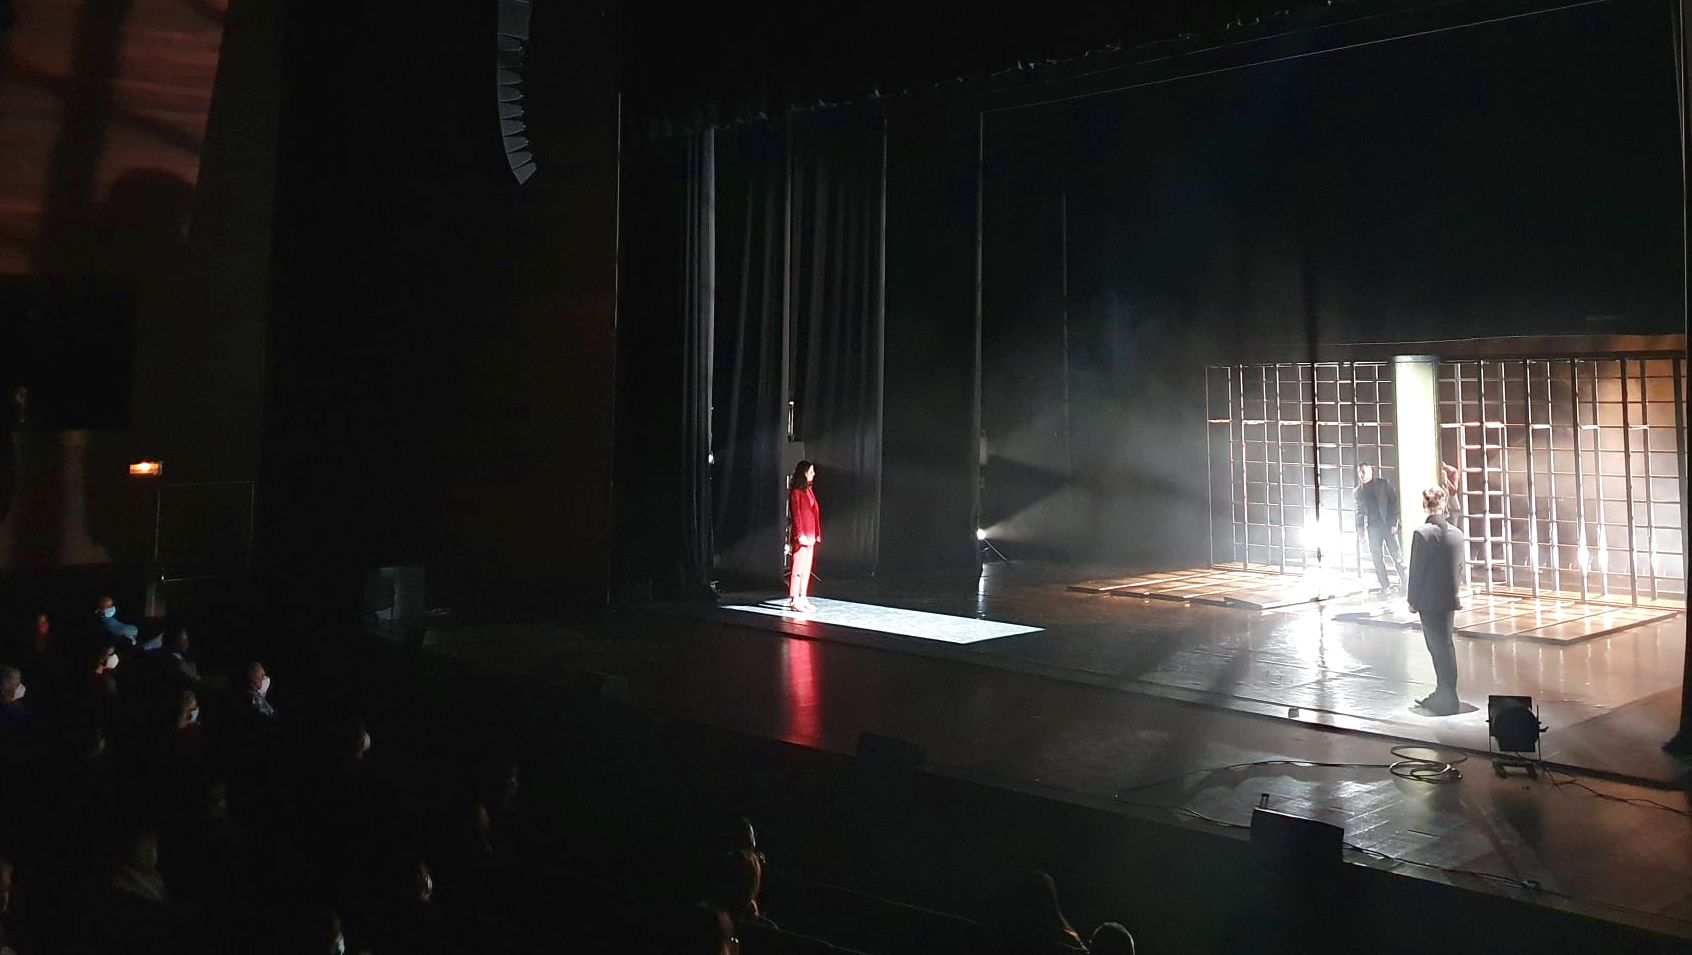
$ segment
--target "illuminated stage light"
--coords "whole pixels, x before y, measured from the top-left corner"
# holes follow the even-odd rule
[[[1041,632],[1041,628],[988,620],[825,599],[812,599],[817,610],[802,615],[781,605],[785,601],[754,605],[729,606],[723,609],[764,615],[781,616],[817,623],[956,644],[970,644],[1002,637]]]
[[[128,465],[128,473],[132,476],[138,476],[155,477],[162,476],[163,466],[162,461],[139,461]]]
[[[987,530],[978,528],[976,532],[976,539],[979,541],[984,541],[988,539]]]

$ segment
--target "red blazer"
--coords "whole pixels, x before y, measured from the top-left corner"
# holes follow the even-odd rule
[[[810,536],[815,541],[820,539],[820,512],[812,487],[808,486],[802,489],[790,489],[789,496],[790,526],[790,546],[795,549],[801,546],[800,541],[801,536]]]

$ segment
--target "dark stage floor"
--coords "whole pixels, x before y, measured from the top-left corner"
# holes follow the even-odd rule
[[[1232,614],[1217,608],[1152,607],[1070,593],[1061,584],[1018,575],[997,578],[977,606],[970,594],[921,595],[882,585],[872,595],[881,608],[909,607],[1039,626],[1044,630],[957,644],[712,607],[624,613],[605,626],[458,626],[431,632],[428,648],[472,665],[571,690],[585,670],[621,677],[632,705],[648,712],[833,752],[850,753],[865,730],[915,741],[927,748],[926,771],[1244,838],[1238,829],[1266,792],[1273,807],[1343,825],[1354,863],[1692,938],[1692,830],[1685,793],[1589,777],[1579,781],[1626,802],[1600,798],[1563,778],[1498,778],[1482,758],[1468,758],[1457,781],[1439,785],[1403,779],[1386,770],[1394,740],[1340,726],[1417,736],[1473,735],[1476,714],[1435,722],[1403,710],[1427,666],[1409,635],[1379,628]],[[1683,638],[1671,626],[1568,648],[1488,642],[1465,646],[1469,699],[1485,698],[1481,679],[1555,689],[1556,750],[1628,740],[1635,755],[1595,753],[1617,764],[1644,766],[1678,707],[1678,694],[1648,689],[1676,677]],[[1333,706],[1314,723],[1286,719],[1286,707],[1259,697]],[[913,622],[883,608],[858,621],[890,629]],[[960,640],[984,632],[955,622],[945,631]],[[1560,721],[1586,713],[1574,728]]]
[[[1483,751],[1488,747],[1485,706],[1489,693],[1533,696],[1548,731],[1542,741],[1547,761],[1661,784],[1676,779],[1681,771],[1658,746],[1675,732],[1686,641],[1683,615],[1568,644],[1505,636],[1457,638],[1462,713],[1440,718],[1413,706],[1433,689],[1432,667],[1418,630],[1381,625],[1369,615],[1389,612],[1400,603],[1360,593],[1301,608],[1271,612],[1077,592],[1065,584],[1083,577],[1066,568],[991,564],[978,587],[913,580],[882,580],[829,584],[819,613],[808,617],[774,611],[760,594],[730,596],[718,608],[693,610],[720,621],[912,653],[939,656],[1075,682],[1196,702],[1255,714]]]

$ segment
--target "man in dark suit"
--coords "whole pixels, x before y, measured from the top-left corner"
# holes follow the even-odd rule
[[[1391,588],[1385,560],[1389,558],[1402,586],[1406,576],[1399,539],[1399,501],[1397,493],[1390,481],[1383,477],[1377,477],[1371,464],[1360,464],[1357,469],[1358,485],[1355,495],[1356,513],[1356,534],[1366,542],[1382,593],[1389,592]]]
[[[1461,531],[1449,524],[1446,518],[1447,493],[1443,488],[1431,487],[1422,492],[1422,501],[1428,520],[1413,533],[1407,591],[1409,609],[1419,615],[1426,645],[1432,659],[1437,681],[1435,692],[1417,703],[1437,715],[1451,715],[1458,711],[1457,670],[1453,640],[1453,614],[1461,608],[1459,588],[1464,559],[1465,540]]]

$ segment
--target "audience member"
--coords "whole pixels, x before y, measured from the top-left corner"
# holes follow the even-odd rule
[[[763,882],[763,866],[761,857],[752,850],[740,849],[719,854],[706,893],[707,900],[727,913],[737,926],[749,924],[773,929],[779,927],[761,911],[759,899]]]
[[[21,669],[11,666],[0,667],[0,732],[10,728],[21,728],[31,726],[34,722],[34,714],[31,704],[25,702],[27,687],[23,680],[23,673]]]
[[[109,596],[102,596],[97,603],[96,614],[96,623],[100,630],[113,640],[126,645],[134,645],[139,635],[139,628],[120,620],[117,616],[117,608],[114,600]]]
[[[247,666],[245,681],[241,692],[247,710],[266,721],[275,721],[278,717],[277,711],[268,699],[272,683],[264,665],[256,660]]]
[[[166,675],[191,685],[198,685],[201,681],[200,671],[192,656],[189,632],[185,626],[175,626],[166,631],[161,649],[157,654],[157,663]]]

